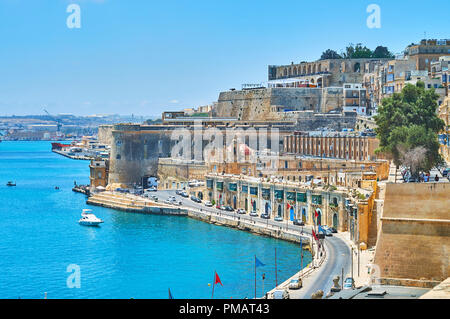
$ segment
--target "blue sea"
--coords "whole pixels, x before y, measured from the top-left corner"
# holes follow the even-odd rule
[[[86,205],[86,195],[72,192],[74,181],[80,184],[89,184],[89,162],[72,160],[51,152],[51,142],[15,142],[3,141],[0,146],[0,298],[43,298],[46,292],[48,298],[168,298],[169,287],[174,298],[211,298],[214,271],[217,271],[223,285],[215,285],[214,298],[254,298],[254,255],[266,265],[257,269],[257,297],[263,296],[262,274],[265,273],[264,290],[267,291],[275,286],[275,247],[277,252],[278,283],[284,281],[300,269],[300,250],[299,245],[224,227],[209,224],[186,217],[145,215]],[[83,208],[90,208],[106,222],[97,228],[81,226],[77,223]],[[71,278],[79,274],[79,288],[73,286]],[[305,251],[304,266],[311,261],[310,255]],[[17,183],[17,187],[7,187],[6,183],[11,180]],[[72,267],[79,268],[75,274]]]

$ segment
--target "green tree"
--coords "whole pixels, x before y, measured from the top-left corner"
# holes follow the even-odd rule
[[[438,96],[433,89],[425,90],[423,83],[419,82],[416,86],[409,84],[405,86],[401,93],[394,93],[391,97],[383,99],[382,103],[375,118],[377,125],[376,133],[380,141],[380,148],[376,151],[390,154],[397,166],[402,164],[411,168],[413,175],[417,175],[421,171],[427,171],[437,164],[441,163],[442,159],[439,152],[438,132],[444,128],[445,124],[436,114]]]
[[[387,47],[381,46],[379,46],[373,51],[372,56],[374,58],[394,58],[394,54],[393,54],[389,51]]]
[[[344,58],[350,59],[355,58],[371,58],[373,53],[370,49],[365,46],[364,45],[363,47],[361,43],[357,43],[355,47],[353,44],[349,44],[346,48],[345,52],[342,54]]]
[[[331,59],[342,59],[342,56],[337,53],[336,51],[329,49],[328,49],[322,53],[320,60]]]

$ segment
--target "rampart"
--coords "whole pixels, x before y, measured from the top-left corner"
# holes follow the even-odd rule
[[[381,227],[378,237],[374,263],[380,268],[380,275],[382,283],[389,284],[398,284],[431,287],[450,276],[450,265],[449,261],[450,245],[450,183],[407,183],[397,184],[387,183],[386,189],[383,216],[381,218]]]

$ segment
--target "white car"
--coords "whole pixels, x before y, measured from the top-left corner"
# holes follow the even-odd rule
[[[206,201],[205,200],[204,205],[208,207],[212,207],[213,205],[210,201]]]
[[[289,284],[289,289],[300,289],[302,287],[302,283],[301,279],[292,279]]]
[[[252,211],[249,215],[252,217],[258,217],[258,213],[253,211],[253,213]]]
[[[284,290],[278,289],[273,292],[272,297],[274,299],[289,299],[289,295],[288,291],[283,289]]]
[[[283,221],[283,217],[279,216],[278,216],[274,218],[275,221],[282,222]]]
[[[246,214],[246,211],[243,209],[238,209],[236,212],[239,214]]]

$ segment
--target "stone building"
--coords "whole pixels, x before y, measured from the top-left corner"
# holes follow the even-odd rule
[[[407,47],[405,51],[405,55],[407,55],[409,59],[413,60],[415,62],[417,70],[425,70],[429,72],[431,71],[431,66],[432,62],[440,61],[438,59],[442,56],[450,55],[450,39],[443,40],[429,39],[425,39],[416,44],[412,44]]]
[[[312,132],[305,133],[299,132],[294,132],[294,134],[285,137],[283,144],[285,153],[300,155],[313,156],[324,158],[334,158],[351,160],[368,161],[377,159],[375,152],[379,145],[379,140],[375,137],[370,137],[358,135],[351,135],[347,133],[332,132],[323,134],[322,132],[313,134]]]
[[[100,186],[105,187],[105,189],[108,184],[109,166],[109,160],[97,159],[95,159],[90,161],[90,166],[89,164],[90,172],[90,185],[91,189],[95,189],[95,188]]]
[[[157,171],[159,183],[159,189],[182,189],[188,186],[189,181],[196,180],[204,180],[204,178],[207,173],[207,167],[205,162],[189,161],[180,160],[169,158],[160,158],[158,161],[158,167]]]
[[[364,73],[369,73],[373,71],[375,65],[381,61],[386,61],[389,59],[327,59],[313,62],[303,62],[296,64],[277,66],[271,64],[268,68],[268,77],[269,83],[281,79],[295,78],[300,80],[306,84],[312,84],[319,88],[326,87],[341,87],[346,83],[362,83]]]
[[[269,214],[271,219],[278,217],[282,217],[284,221],[292,221],[295,219],[301,220],[307,224],[312,225],[315,223],[321,225],[328,225],[342,231],[347,230],[347,214],[345,208],[346,189],[335,189],[313,188],[296,183],[265,179],[239,176],[226,174],[222,175],[210,173],[206,177],[206,198],[214,202],[219,205],[228,205],[236,209],[241,208],[249,212],[265,213]],[[314,218],[317,211],[318,217]]]

